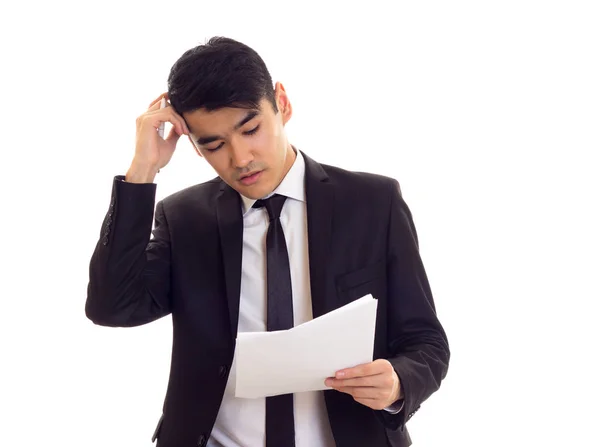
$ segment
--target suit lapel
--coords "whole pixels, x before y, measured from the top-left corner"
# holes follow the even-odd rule
[[[241,208],[241,199],[238,193],[232,188],[222,181],[221,192],[217,200],[217,216],[221,248],[225,279],[225,283],[231,329],[232,339],[236,340],[239,312],[242,260],[243,240],[243,220]]]
[[[334,201],[334,189],[327,174],[321,165],[302,153],[304,157],[306,166],[305,183],[307,207],[308,242],[313,318],[323,315],[335,306],[329,304],[327,300],[333,298],[328,296],[327,281],[329,273],[329,251],[331,247],[332,218]]]

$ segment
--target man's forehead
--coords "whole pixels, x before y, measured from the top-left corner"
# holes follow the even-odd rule
[[[262,110],[258,108],[228,107],[224,107],[216,109],[210,110],[204,108],[198,109],[191,111],[182,113],[186,120],[188,119],[200,121],[221,121],[234,120],[246,115],[252,111],[260,113]]]
[[[237,130],[256,117],[262,114],[262,110],[243,108],[228,107],[211,111],[203,110],[197,110],[188,114],[184,113],[184,117],[194,139],[201,145],[224,137],[230,133]]]

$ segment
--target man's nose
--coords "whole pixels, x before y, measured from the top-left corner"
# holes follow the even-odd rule
[[[233,167],[238,168],[245,168],[253,159],[251,148],[247,145],[238,143],[238,144],[233,143],[231,146],[231,160]]]

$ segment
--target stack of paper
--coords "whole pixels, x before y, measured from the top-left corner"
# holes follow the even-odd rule
[[[372,362],[377,308],[377,300],[368,295],[320,317],[285,331],[242,333],[238,333],[236,352],[236,380],[235,397],[256,398],[290,393],[329,389],[324,383],[326,378],[334,376],[337,370]]]

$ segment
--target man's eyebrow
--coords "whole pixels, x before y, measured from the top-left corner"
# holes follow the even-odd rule
[[[250,110],[242,120],[241,120],[234,126],[234,130],[238,129],[258,115],[259,115],[259,111],[255,110]],[[196,140],[199,145],[203,145],[208,144],[214,141],[221,139],[221,137],[216,135],[208,135],[210,136],[201,137]]]

